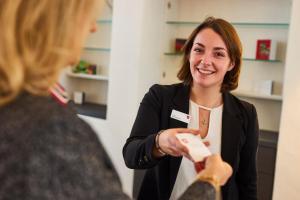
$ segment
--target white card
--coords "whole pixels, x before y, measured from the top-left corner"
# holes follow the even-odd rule
[[[176,134],[177,139],[185,146],[187,147],[189,151],[189,155],[190,155],[194,162],[198,162],[203,161],[204,158],[211,155],[211,153],[209,150],[202,141],[200,137],[189,133],[178,133],[180,134]]]
[[[187,123],[190,123],[190,120],[191,116],[182,112],[178,111],[173,109],[171,113],[171,118]]]

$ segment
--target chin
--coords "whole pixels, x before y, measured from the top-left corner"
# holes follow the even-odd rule
[[[193,84],[198,86],[199,87],[208,89],[206,88],[208,88],[216,86],[215,85],[215,84],[206,80],[195,80],[194,78],[193,83]]]
[[[199,86],[197,87],[207,88],[211,85],[202,81],[194,81],[193,84]]]

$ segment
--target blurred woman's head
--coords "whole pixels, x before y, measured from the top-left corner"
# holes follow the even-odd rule
[[[81,49],[88,34],[96,30],[96,23],[97,13],[102,5],[102,0],[5,0],[0,2],[0,26],[3,27],[0,33],[0,105],[10,101],[23,90],[33,94],[42,95],[47,93],[49,88],[56,82],[61,69],[71,63],[76,63],[80,57]]]
[[[184,54],[182,67],[178,73],[178,78],[188,85],[195,83],[203,84],[201,86],[208,86],[214,84],[219,84],[220,90],[222,93],[237,88],[241,65],[242,47],[240,40],[233,26],[228,22],[226,20],[209,17],[194,30],[187,41],[184,48]]]

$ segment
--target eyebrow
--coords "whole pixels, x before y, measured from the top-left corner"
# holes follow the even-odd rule
[[[221,47],[215,47],[212,49],[217,50],[222,50],[227,51],[225,48]],[[204,48],[206,46],[201,43],[196,43],[193,45],[196,45],[200,46]]]

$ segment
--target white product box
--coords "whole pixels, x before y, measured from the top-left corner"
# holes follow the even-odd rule
[[[84,92],[78,91],[76,91],[73,93],[73,97],[74,103],[78,104],[82,104],[84,101]]]
[[[259,80],[261,81],[256,81],[253,85],[253,91],[257,94],[268,95],[272,95],[273,84],[273,80]]]

